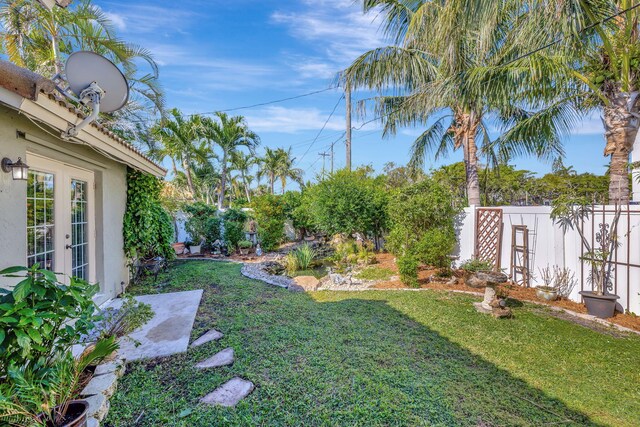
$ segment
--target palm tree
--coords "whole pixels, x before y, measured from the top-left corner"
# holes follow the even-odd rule
[[[541,157],[554,157],[561,152],[561,143],[555,116],[539,121],[535,132],[530,130],[509,133],[493,142],[490,137],[489,118],[504,130],[532,115],[521,107],[520,87],[496,87],[494,92],[488,95],[486,86],[470,77],[479,69],[498,66],[509,61],[519,53],[513,40],[521,10],[515,2],[455,2],[364,0],[365,11],[380,7],[387,21],[386,30],[396,44],[373,50],[362,55],[341,75],[348,88],[364,87],[384,93],[376,98],[376,113],[384,124],[384,136],[395,134],[398,127],[420,125],[428,127],[413,143],[410,166],[415,170],[423,168],[427,151],[434,150],[436,159],[451,150],[462,149],[465,167],[467,194],[469,205],[481,205],[478,154],[483,154],[496,164],[502,163],[515,154],[534,154]]]
[[[221,209],[224,201],[231,156],[241,147],[247,147],[250,152],[254,152],[255,148],[259,145],[260,139],[257,134],[248,129],[245,119],[241,116],[230,117],[225,113],[219,112],[214,115],[217,120],[207,117],[202,119],[202,126],[200,134],[209,144],[218,146],[222,150],[221,163],[221,186],[218,198],[218,208]]]
[[[295,160],[292,156],[292,150],[291,146],[288,150],[278,149],[279,153],[279,166],[277,170],[277,177],[280,179],[282,187],[282,194],[284,194],[286,189],[287,179],[290,179],[297,183],[302,187],[303,185],[303,175],[304,173],[302,169],[294,167]]]
[[[195,162],[204,163],[208,162],[211,153],[208,146],[200,140],[202,125],[202,117],[195,115],[186,119],[179,110],[174,108],[168,113],[168,118],[160,121],[152,131],[161,144],[161,148],[157,152],[157,157],[161,158],[170,157],[174,174],[176,177],[178,173],[177,163],[181,165],[185,175],[188,188],[192,196],[196,195],[192,171]]]
[[[250,171],[253,166],[258,164],[258,159],[254,156],[246,154],[241,151],[234,151],[231,155],[231,162],[232,168],[240,174],[240,178],[245,191],[246,198],[249,203],[251,202],[250,187],[251,176],[249,175]]]
[[[260,168],[258,172],[257,177],[258,181],[265,176],[268,178],[269,182],[270,194],[274,194],[274,187],[276,179],[277,179],[280,162],[280,156],[279,149],[272,149],[266,146],[264,156],[260,160]]]
[[[284,194],[286,186],[287,179],[291,179],[303,186],[303,172],[300,168],[293,168],[295,160],[292,156],[292,151],[291,147],[287,150],[281,148],[273,149],[266,147],[264,156],[261,161],[261,166],[257,175],[258,179],[264,176],[268,177],[270,188],[270,193],[275,194],[274,184],[277,179],[280,179],[282,186],[282,194]]]

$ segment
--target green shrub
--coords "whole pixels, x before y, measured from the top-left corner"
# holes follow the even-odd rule
[[[305,243],[294,251],[294,254],[297,259],[300,270],[307,270],[310,266],[315,257],[316,257],[317,253],[309,244]]]
[[[341,170],[307,190],[305,197],[309,197],[309,216],[318,229],[331,235],[343,233],[349,236],[355,233],[360,233],[364,236],[379,236],[385,228],[387,220],[387,192],[385,191],[383,178],[371,178],[366,169],[359,169],[355,171]]]
[[[387,240],[387,248],[398,257],[413,256],[417,261],[435,267],[450,267],[450,260],[449,256],[455,248],[456,240],[454,225],[454,220],[459,211],[455,206],[454,196],[444,187],[432,179],[426,179],[420,183],[398,190],[391,198],[388,208],[391,227]]]
[[[398,268],[401,282],[406,285],[415,288],[419,287],[418,278],[418,269],[419,263],[415,256],[407,255],[402,257],[398,258],[397,263]]]
[[[242,249],[248,249],[252,247],[254,243],[248,240],[242,240],[238,242],[238,247]]]
[[[252,205],[253,213],[257,223],[257,230],[259,239],[263,250],[270,251],[276,248],[285,241],[285,234],[284,227],[286,218],[285,213],[285,205],[284,196],[272,195],[268,194],[252,198]]]
[[[160,194],[162,187],[162,181],[151,175],[129,169],[127,175],[127,199],[126,210],[123,222],[124,250],[126,255],[131,259],[148,259],[160,256],[171,260],[176,254],[171,246],[174,236],[174,227],[171,217],[162,206],[160,199]]]
[[[493,268],[492,264],[486,261],[479,260],[474,258],[470,260],[465,261],[461,264],[460,269],[464,270],[464,271],[473,273],[480,271],[492,270]]]
[[[245,240],[245,224],[248,218],[247,214],[241,210],[233,209],[229,209],[223,214],[224,228],[224,239],[226,246],[233,251],[237,249],[240,241]]]
[[[287,192],[283,196],[285,217],[292,221],[293,227],[301,238],[318,230],[313,222],[311,214],[309,192],[303,190],[302,192],[292,191]]]
[[[92,329],[98,318],[95,314],[96,307],[92,299],[98,287],[80,279],[71,278],[69,285],[60,284],[52,271],[40,269],[37,263],[32,268],[20,267],[13,267],[0,271],[0,277],[23,277],[11,292],[0,298],[0,376],[6,373],[9,366],[31,365],[35,367],[43,367],[57,354],[67,351]]]
[[[183,211],[189,216],[185,224],[185,229],[190,236],[191,242],[196,245],[200,244],[203,240],[209,244],[220,238],[220,220],[217,216],[217,208],[201,202],[197,202],[183,206]]]

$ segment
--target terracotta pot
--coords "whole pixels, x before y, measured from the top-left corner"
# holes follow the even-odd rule
[[[87,413],[89,406],[88,402],[84,400],[73,400],[69,402],[67,410],[67,415],[73,419],[67,421],[65,424],[59,425],[54,425],[48,422],[46,424],[47,427],[87,427]],[[41,422],[45,416],[42,415],[38,417]],[[56,407],[55,410],[58,410],[61,406]]]
[[[249,251],[249,249],[247,248],[240,248],[239,250],[240,254],[244,256],[244,255],[248,255]]]
[[[592,315],[599,318],[608,318],[613,317],[615,312],[616,302],[619,297],[620,296],[611,294],[605,295],[599,295],[591,291],[580,291],[579,294],[583,297],[587,310],[588,314]]]
[[[170,246],[172,246],[176,254],[176,255],[180,255],[184,253],[186,247],[184,243],[174,243]]]

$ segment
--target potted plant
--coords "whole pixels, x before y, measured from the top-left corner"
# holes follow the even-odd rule
[[[557,287],[553,286],[554,282],[554,273],[551,268],[548,266],[543,269],[539,269],[540,271],[541,278],[544,284],[543,286],[536,286],[536,296],[540,299],[546,301],[555,301],[558,297],[558,292]]]
[[[186,246],[184,242],[178,242],[176,243],[172,243],[172,245],[171,245],[174,250],[176,254],[177,255],[183,255],[186,248]]]
[[[87,368],[98,363],[119,348],[114,336],[98,341],[91,351],[86,351],[76,360],[69,349],[55,356],[44,366],[37,366],[33,364],[13,365],[8,369],[6,379],[0,386],[0,420],[12,426],[29,426],[38,425],[48,427],[87,427],[87,412],[89,405],[87,401],[75,399],[78,393],[85,386]]]
[[[242,240],[238,242],[238,247],[241,255],[248,255],[249,252],[253,245],[252,241],[246,240]]]
[[[621,213],[621,208],[617,205],[611,223],[603,222],[598,225],[599,231],[596,235],[596,242],[592,245],[590,240],[585,237],[583,229],[579,224],[591,217],[595,221],[592,208],[585,200],[565,198],[559,198],[554,204],[551,216],[562,228],[565,233],[569,228],[577,231],[585,251],[581,258],[591,266],[588,281],[592,286],[592,291],[580,291],[586,306],[588,314],[601,318],[611,318],[615,313],[616,301],[620,299],[618,295],[608,293],[612,288],[612,257],[618,244],[617,227]]]

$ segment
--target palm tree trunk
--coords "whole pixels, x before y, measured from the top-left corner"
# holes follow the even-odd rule
[[[222,209],[225,196],[226,185],[227,171],[227,157],[226,152],[223,157],[222,165],[222,169],[221,184],[220,183],[221,188],[218,199],[218,209]]]
[[[282,187],[281,194],[283,194],[284,196],[286,184],[286,177],[282,176],[284,177],[281,177],[281,181]]]
[[[469,113],[459,113],[455,115],[455,123],[453,128],[454,134],[454,143],[456,148],[462,147],[463,151],[466,177],[466,186],[468,202],[470,206],[474,205],[481,206],[480,186],[478,172],[478,165],[477,146],[475,140],[478,127],[480,123],[480,117],[473,112]]]
[[[190,193],[191,193],[192,197],[196,196],[195,195],[195,189],[193,183],[191,172],[190,162],[186,159],[184,160],[183,161],[183,168],[184,168]]]
[[[271,175],[270,178],[270,188],[272,196],[274,194],[274,190],[275,176]]]
[[[609,203],[616,204],[627,204],[629,200],[629,155],[638,131],[638,126],[633,115],[638,113],[635,100],[639,94],[635,93],[619,93],[614,96],[610,105],[604,108],[604,118],[606,145],[604,152],[604,156],[611,155],[610,166]]]
[[[242,173],[242,179],[245,190],[245,192],[247,199],[248,203],[251,203],[251,199],[250,194],[249,187],[246,180],[244,173]]]

